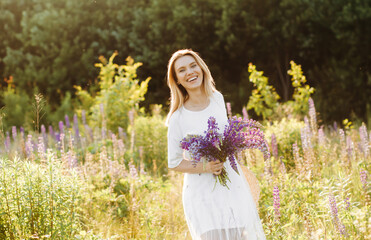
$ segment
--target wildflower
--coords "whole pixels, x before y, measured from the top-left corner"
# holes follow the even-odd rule
[[[349,197],[347,197],[344,201],[346,206],[345,209],[346,210],[348,210],[350,206],[350,204]]]
[[[352,155],[353,151],[353,143],[350,136],[347,136],[346,139],[346,149],[348,156],[349,161],[352,158],[353,154]]]
[[[259,129],[260,124],[253,120],[242,120],[242,118],[233,117],[228,120],[228,124],[224,129],[223,135],[218,132],[219,129],[215,118],[211,116],[208,120],[208,129],[204,132],[205,136],[197,135],[189,135],[183,139],[180,143],[182,149],[189,151],[194,164],[201,161],[204,157],[209,161],[219,160],[224,163],[228,157],[231,167],[238,173],[235,155],[245,149],[258,149],[264,154],[264,158],[269,159],[270,155],[267,142],[265,141],[263,132]],[[216,177],[223,186],[227,186],[226,182],[228,178],[224,167],[221,174]]]
[[[78,124],[78,119],[76,114],[74,114],[73,119],[73,123],[74,123],[73,127],[75,132],[75,135],[76,139],[79,139],[80,136]]]
[[[367,171],[362,169],[360,172],[360,178],[362,185],[363,188],[366,192],[367,188],[367,176],[368,178],[367,173]]]
[[[39,136],[38,141],[38,156],[41,160],[45,160],[46,158],[45,151],[46,153],[43,137],[41,136]]]
[[[17,127],[16,126],[12,126],[12,136],[14,141],[16,141],[17,135]]]
[[[335,198],[333,194],[331,193],[329,197],[330,208],[331,214],[333,221],[334,224],[336,228],[342,235],[346,235],[346,233],[345,226],[341,223],[339,219],[337,206]]]
[[[232,116],[231,106],[230,102],[227,102],[226,105],[228,116],[230,119]]]
[[[86,123],[86,115],[85,110],[81,110],[83,111],[81,112],[83,125],[87,124]]]
[[[50,134],[52,138],[55,139],[55,137],[56,137],[52,126],[50,124],[48,128],[49,132],[49,136]]]
[[[60,121],[59,123],[59,127],[60,133],[64,133],[64,126],[63,121]]]
[[[125,134],[123,128],[122,127],[118,127],[119,135],[120,138],[123,139],[125,138]]]
[[[247,112],[246,107],[243,107],[242,111],[244,120],[247,120],[249,117]]]
[[[369,152],[369,147],[368,138],[367,129],[365,125],[363,123],[362,125],[359,129],[359,131],[361,142],[361,148],[363,152],[365,157],[367,157]]]
[[[309,98],[308,102],[309,106],[309,111],[310,123],[312,130],[312,131],[314,134],[317,130],[317,125],[316,112],[313,100],[312,98]]]
[[[276,138],[275,134],[273,133],[271,136],[271,147],[273,156],[277,159],[278,157],[278,150]]]
[[[279,221],[280,217],[280,203],[279,188],[276,186],[274,186],[273,193],[273,200],[274,214],[276,221]]]
[[[320,146],[323,146],[325,143],[325,135],[323,130],[323,126],[321,126],[319,130],[318,128],[318,142]]]
[[[10,139],[9,132],[6,132],[6,136],[7,135],[4,143],[6,151],[9,152],[10,150],[10,143],[11,145]]]
[[[65,117],[65,121],[67,129],[68,128],[70,128],[70,123],[68,115],[66,113]]]

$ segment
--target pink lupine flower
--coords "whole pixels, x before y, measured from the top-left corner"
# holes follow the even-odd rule
[[[279,188],[276,186],[274,186],[273,193],[273,201],[274,213],[276,221],[279,221],[280,217],[280,203]]]
[[[275,134],[273,133],[271,136],[271,147],[273,156],[277,159],[278,157],[278,150],[276,138]]]

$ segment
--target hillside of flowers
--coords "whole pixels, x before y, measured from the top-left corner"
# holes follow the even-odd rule
[[[184,218],[181,198],[183,174],[167,170],[166,113],[160,105],[153,105],[149,110],[139,106],[146,92],[149,79],[139,82],[135,73],[140,65],[128,57],[126,65],[121,66],[113,63],[114,56],[100,64],[99,86],[94,94],[89,90],[78,89],[80,101],[75,104],[75,111],[56,122],[47,126],[39,123],[43,113],[43,99],[41,95],[35,95],[34,128],[13,126],[10,130],[1,129],[0,165],[0,239],[191,239]],[[262,153],[256,150],[248,150],[239,156],[240,163],[249,167],[257,175],[261,190],[258,208],[267,239],[371,239],[371,188],[370,183],[371,161],[371,132],[364,123],[356,124],[349,121],[327,125],[321,124],[320,116],[310,95],[314,92],[305,86],[297,65],[292,64],[291,74],[298,90],[307,89],[307,98],[302,99],[303,91],[299,91],[293,101],[285,105],[275,102],[264,109],[254,93],[246,109],[253,109],[263,116],[262,129],[269,144],[271,157],[265,160]],[[261,72],[256,71],[255,66],[250,65],[251,78],[256,86],[263,83],[275,100],[274,90],[266,84]],[[245,108],[241,113],[233,110],[233,106],[227,104],[229,115],[237,115],[249,118]]]

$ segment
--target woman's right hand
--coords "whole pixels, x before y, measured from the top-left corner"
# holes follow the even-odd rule
[[[213,173],[214,175],[218,175],[221,174],[223,167],[223,163],[218,160],[214,161],[211,161],[206,163],[206,172]]]

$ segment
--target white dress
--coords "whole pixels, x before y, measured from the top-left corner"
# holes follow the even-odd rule
[[[257,210],[247,182],[243,175],[241,168],[237,163],[240,176],[232,169],[228,160],[224,164],[231,182],[227,182],[229,189],[217,183],[215,186],[215,179],[212,173],[193,174],[187,173],[184,174],[183,192],[183,205],[186,220],[193,240],[257,240],[266,239],[263,230]],[[210,99],[210,104],[204,110],[198,111],[190,111],[183,107],[174,112],[169,120],[168,133],[168,168],[176,168],[184,158],[190,159],[189,154],[181,149],[180,145],[180,141],[189,134],[201,134],[203,135],[208,126],[207,121],[210,116],[215,117],[221,133],[222,133],[227,122],[227,117],[224,99],[221,93],[216,91]]]

